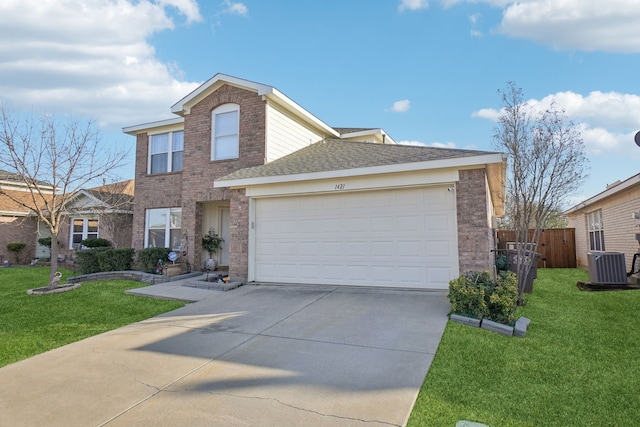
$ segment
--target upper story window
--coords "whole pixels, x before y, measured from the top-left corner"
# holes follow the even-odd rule
[[[149,165],[148,170],[150,174],[154,174],[171,172],[182,171],[183,167],[184,137],[184,131],[177,131],[150,136]]]
[[[605,251],[604,233],[604,228],[602,218],[602,210],[597,210],[587,214],[587,220],[589,239],[589,249],[592,251]]]
[[[225,104],[212,111],[212,137],[211,160],[235,159],[239,157],[239,105],[235,104]]]

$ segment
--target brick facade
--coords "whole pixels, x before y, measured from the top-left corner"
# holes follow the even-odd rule
[[[491,227],[489,215],[489,197],[487,191],[485,169],[474,169],[472,170],[460,170],[459,175],[459,181],[456,186],[457,219],[458,229],[458,248],[460,272],[492,270],[494,263],[492,251],[495,247],[494,231]]]
[[[10,263],[15,264],[16,262],[15,254],[7,250],[8,243],[25,243],[27,246],[20,252],[21,264],[28,264],[35,255],[37,236],[37,220],[33,217],[22,217],[0,216],[0,264],[8,259]]]
[[[183,246],[187,252],[187,258],[193,269],[200,270],[202,266],[203,203],[215,201],[228,201],[231,213],[229,252],[232,276],[247,278],[248,202],[243,192],[233,192],[228,189],[213,189],[213,181],[238,169],[265,164],[266,153],[266,102],[254,92],[228,85],[224,85],[198,102],[184,118],[184,154],[182,172],[148,175],[147,170],[149,139],[147,133],[137,134],[135,191],[136,199],[134,211],[133,238],[134,248],[141,249],[144,245],[145,215],[146,209],[155,208],[182,207]],[[227,103],[239,104],[239,159],[211,161],[211,139],[212,111]]]

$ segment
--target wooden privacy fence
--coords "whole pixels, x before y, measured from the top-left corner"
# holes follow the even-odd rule
[[[576,268],[575,228],[565,228],[563,229],[546,229],[541,232],[537,248],[537,252],[541,253],[541,257],[537,267],[540,268]],[[509,230],[497,230],[498,244],[498,249],[507,249],[507,242],[515,242],[515,231]],[[533,236],[533,230],[529,230],[529,237]]]

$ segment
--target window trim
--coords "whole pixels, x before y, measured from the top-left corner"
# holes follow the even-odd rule
[[[81,241],[88,238],[89,230],[89,221],[97,221],[96,232],[91,232],[91,234],[95,234],[95,238],[100,238],[100,221],[98,217],[92,216],[90,217],[71,217],[69,227],[69,248],[78,249],[82,249],[85,247],[80,243],[74,243],[73,241],[75,235],[81,234]],[[82,232],[74,232],[74,225],[75,221],[83,221],[83,227]]]
[[[235,159],[239,158],[239,150],[240,142],[239,136],[240,114],[240,105],[233,103],[228,103],[217,107],[211,113],[211,147],[210,160],[215,161]],[[237,119],[235,133],[233,133],[222,135],[216,135],[216,127],[215,129],[216,116],[220,114],[230,113],[231,112],[237,112]],[[215,154],[216,142],[216,138],[223,136],[229,137],[235,135],[236,137],[236,156],[216,158]]]
[[[156,133],[148,135],[148,151],[147,174],[150,175],[155,175],[182,171],[184,167],[184,130],[178,130],[166,132]],[[167,155],[167,170],[162,172],[152,172],[152,155],[165,154]],[[152,153],[152,148],[153,138],[161,135],[168,135],[168,151],[164,151],[159,153]],[[183,164],[181,169],[177,170],[173,170],[173,155],[179,152],[183,152]],[[181,132],[183,136],[182,141],[182,150],[174,150],[174,134]]]
[[[158,228],[149,228],[150,218],[152,211],[165,211],[165,215],[164,238],[165,239],[163,247],[172,249],[173,250],[181,250],[182,244],[182,207],[169,207],[167,208],[150,208],[145,210],[144,239],[144,248],[148,248],[150,243],[149,240],[149,231],[155,229],[160,229]],[[171,247],[171,230],[180,230],[180,239],[178,247]],[[171,217],[172,212],[180,211],[180,227],[171,227]]]
[[[605,246],[604,227],[602,213],[602,209],[597,209],[586,214],[587,230],[588,243],[590,251],[605,251]]]

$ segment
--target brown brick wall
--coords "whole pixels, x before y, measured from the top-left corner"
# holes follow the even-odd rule
[[[152,208],[161,208],[178,207],[182,205],[182,172],[147,175],[148,143],[149,137],[146,133],[137,135],[136,151],[135,182],[135,198],[132,231],[132,247],[136,249],[142,249],[144,245],[145,211]]]
[[[248,273],[248,250],[249,228],[249,200],[245,194],[245,189],[235,190],[231,191],[230,216],[230,231],[231,243],[229,248],[230,266],[230,275],[241,280],[246,280]]]
[[[456,187],[457,217],[458,229],[458,245],[460,272],[476,270],[491,270],[494,263],[491,251],[494,247],[494,233],[490,226],[488,219],[488,199],[486,183],[486,169],[474,169],[472,170],[463,170],[459,172],[459,181]]]
[[[21,264],[28,264],[35,255],[37,236],[37,220],[32,217],[14,217],[0,216],[0,263],[8,259],[10,263],[15,264],[16,260],[13,252],[7,250],[8,243],[24,243],[28,245],[20,252]]]
[[[232,222],[236,221],[233,203],[238,207],[245,203],[248,210],[248,202],[242,200],[244,193],[235,197],[235,203],[230,189],[213,189],[214,180],[229,173],[242,168],[264,164],[265,156],[266,102],[254,92],[227,85],[224,85],[192,107],[190,113],[185,115],[184,168],[183,172],[157,175],[147,175],[148,135],[142,134],[137,135],[135,197],[134,218],[132,230],[134,248],[141,249],[144,244],[145,210],[151,208],[182,206],[183,244],[187,251],[188,261],[196,271],[203,267],[201,242],[203,220],[202,215],[204,202],[213,201],[228,201],[232,204],[231,209]],[[239,136],[240,140],[238,159],[211,161],[211,113],[215,108],[228,103],[238,104],[240,108]],[[247,242],[248,231],[247,224],[241,227],[230,224],[231,229],[230,256],[231,267],[237,276],[247,277]],[[241,243],[237,243],[235,239],[241,239]],[[248,223],[248,217],[242,221]],[[244,237],[239,230],[244,230]]]
[[[194,269],[200,269],[203,265],[201,244],[202,232],[202,202],[223,200],[228,201],[232,200],[232,193],[227,189],[213,189],[213,183],[215,179],[242,168],[264,164],[265,160],[265,149],[266,103],[256,93],[228,85],[224,85],[215,92],[205,98],[192,108],[190,114],[185,116],[185,146],[183,180],[183,206],[182,226],[188,233],[188,258]],[[228,103],[240,105],[239,128],[239,159],[211,161],[211,113],[218,107]],[[246,249],[243,254],[236,253],[240,246],[234,241],[239,238],[248,239],[235,233],[231,223],[230,247],[230,267],[235,270],[245,271],[241,276],[246,277]],[[235,263],[244,256],[245,260],[242,265],[236,267]],[[233,207],[231,207],[231,222],[235,221]]]

